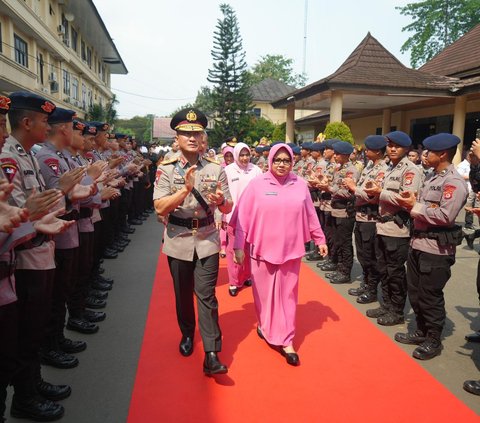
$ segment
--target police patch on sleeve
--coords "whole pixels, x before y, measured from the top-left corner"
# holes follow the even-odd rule
[[[14,159],[10,158],[3,158],[1,159],[0,160],[0,167],[2,168],[3,172],[9,183],[11,183],[13,180],[18,170],[18,166],[16,161]]]
[[[45,164],[57,175],[59,174],[59,162],[57,159],[53,158],[49,158],[45,160]]]
[[[160,168],[157,168],[155,177],[155,181],[156,185],[158,183],[163,172],[162,171]]]
[[[415,177],[415,173],[413,172],[407,172],[404,177],[404,184],[407,186],[412,185],[414,177]]]
[[[453,197],[454,191],[455,191],[457,187],[453,185],[447,184],[443,186],[443,198],[447,200],[451,199]]]

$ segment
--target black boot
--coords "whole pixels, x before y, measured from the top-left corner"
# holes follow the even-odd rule
[[[395,334],[394,337],[395,341],[399,342],[400,343],[412,345],[419,345],[426,341],[425,333],[420,330],[416,330],[415,332],[401,333],[400,332]]]
[[[426,340],[415,349],[412,355],[415,358],[421,360],[427,360],[431,359],[440,354],[443,347],[440,338],[440,334],[436,332],[428,332]]]
[[[348,290],[348,294],[354,296],[359,296],[365,293],[366,291],[366,287],[364,283],[362,282],[358,288],[351,288]]]
[[[38,397],[34,397],[27,399],[23,399],[17,398],[14,394],[10,411],[11,417],[30,419],[36,421],[43,421],[45,422],[58,420],[64,416],[64,407],[49,400]]]
[[[365,291],[365,292],[357,297],[356,302],[362,304],[367,304],[372,303],[377,301],[377,293],[375,292],[369,291]]]
[[[67,398],[71,395],[71,387],[67,385],[54,385],[45,381],[41,379],[36,382],[37,392],[44,398],[53,401],[58,401]]]
[[[219,360],[216,352],[206,352],[204,361],[203,366],[203,370],[206,375],[219,374],[224,374],[228,372],[227,366],[221,363]]]

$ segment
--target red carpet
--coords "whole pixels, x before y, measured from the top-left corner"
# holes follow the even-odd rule
[[[299,305],[297,311],[297,333],[294,344],[300,356],[302,366],[295,368],[287,365],[283,357],[268,347],[255,333],[256,322],[251,289],[242,290],[236,298],[230,297],[227,292],[225,261],[221,270],[217,291],[220,307],[220,322],[224,338],[223,350],[220,357],[229,367],[229,374],[208,378],[202,374],[203,353],[200,335],[196,333],[194,354],[187,359],[178,354],[178,343],[181,336],[176,322],[172,284],[168,270],[166,259],[162,254],[159,262],[128,419],[129,423],[176,422],[234,423],[239,422],[364,422],[369,423],[384,422],[479,422],[478,417],[375,326],[305,265],[302,265]]]

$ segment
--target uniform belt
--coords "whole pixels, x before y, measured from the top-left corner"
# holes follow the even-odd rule
[[[18,251],[35,248],[43,244],[43,243],[51,240],[51,236],[39,233],[35,237],[28,241],[19,245],[14,250]]]
[[[355,207],[357,212],[371,216],[377,217],[378,215],[378,205],[373,204],[371,205],[367,205],[363,204],[365,205],[357,206]]]
[[[74,209],[67,214],[58,217],[61,219],[65,221],[69,221],[78,220],[79,216],[79,214],[78,210]]]
[[[88,218],[92,216],[93,212],[93,211],[91,208],[83,207],[79,209],[81,210],[80,211],[79,216],[81,218]]]
[[[395,220],[393,215],[386,215],[384,216],[379,216],[378,219],[379,222],[384,223]]]
[[[208,226],[214,222],[214,217],[212,216],[207,217],[199,219],[195,218],[180,218],[171,214],[168,219],[169,223],[171,223],[178,226],[182,226],[192,230],[196,230],[202,227]]]
[[[16,260],[15,260],[11,262],[1,261],[0,264],[0,280],[2,280],[11,276],[15,272],[16,264]]]

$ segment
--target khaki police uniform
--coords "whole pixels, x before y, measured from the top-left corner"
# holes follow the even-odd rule
[[[164,236],[163,253],[167,255],[175,289],[177,318],[183,336],[193,337],[195,326],[195,318],[192,293],[196,293],[200,331],[206,352],[221,350],[221,333],[218,323],[218,304],[215,294],[218,271],[220,243],[218,231],[214,223],[215,205],[209,205],[209,216],[191,192],[185,199],[183,203],[170,213]],[[154,201],[174,194],[185,186],[185,173],[189,167],[188,161],[181,155],[162,163],[157,170],[154,192]],[[224,170],[218,163],[209,159],[199,158],[195,175],[195,187],[204,199],[209,192],[215,192],[219,181],[226,201],[231,199]]]

